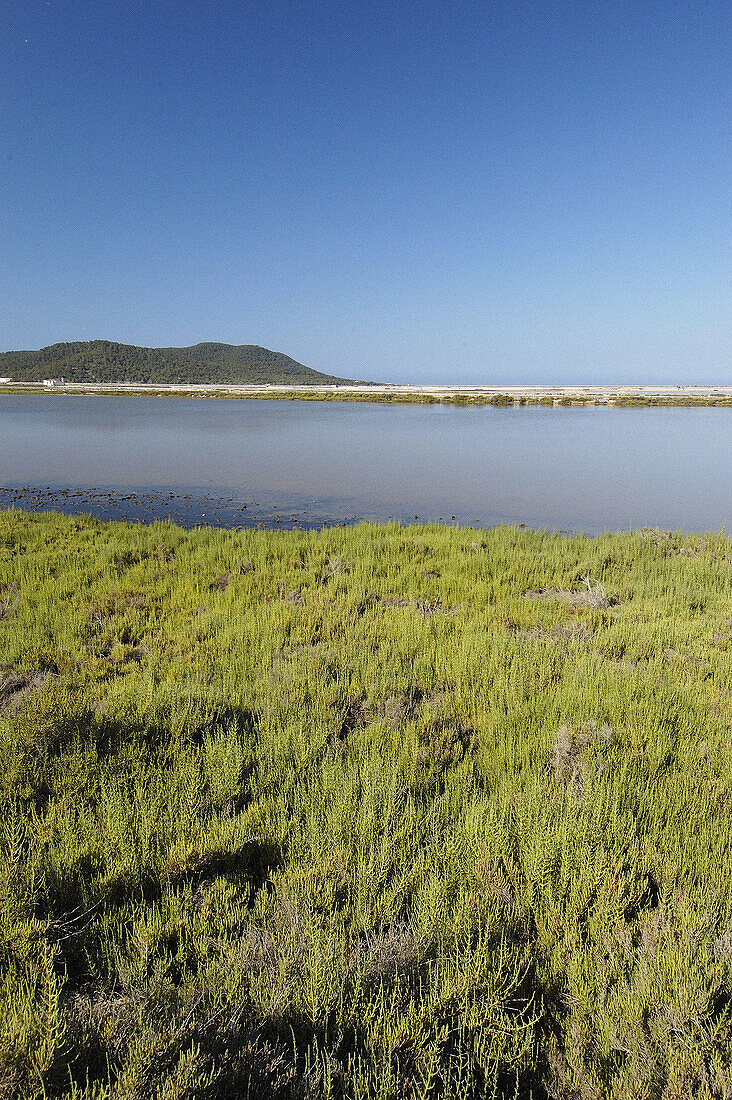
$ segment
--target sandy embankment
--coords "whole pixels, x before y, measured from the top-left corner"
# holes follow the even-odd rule
[[[45,387],[40,382],[26,383],[11,383],[0,386],[0,391],[36,392],[39,388],[48,393],[125,394],[187,394],[205,396],[233,396],[240,397],[264,395],[273,397],[301,393],[309,395],[367,397],[392,396],[404,398],[432,397],[445,399],[460,397],[490,398],[500,395],[537,400],[552,398],[558,402],[563,399],[609,404],[623,398],[634,398],[708,401],[712,398],[732,399],[732,386],[584,386],[580,385],[528,386],[501,385],[491,386],[410,385],[387,384],[381,385],[309,385],[305,386],[265,384],[254,385],[214,384],[74,383]]]

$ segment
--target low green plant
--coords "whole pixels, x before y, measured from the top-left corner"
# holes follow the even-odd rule
[[[0,1095],[26,1097],[365,1098],[512,1097],[556,1100],[722,1098],[732,1094],[732,916],[729,791],[732,780],[732,542],[723,534],[687,535],[649,530],[586,539],[504,527],[482,532],[436,526],[365,525],[317,532],[225,531],[3,512],[0,529]]]

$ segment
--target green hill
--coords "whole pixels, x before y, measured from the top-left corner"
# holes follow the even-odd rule
[[[254,345],[231,345],[219,343],[200,343],[191,347],[173,348],[146,348],[100,340],[80,342],[60,343],[34,351],[0,352],[0,375],[21,382],[37,381],[49,377],[63,377],[70,382],[129,382],[175,384],[231,383],[246,384],[284,384],[301,386],[346,383],[350,380],[324,374],[307,367],[284,354]]]

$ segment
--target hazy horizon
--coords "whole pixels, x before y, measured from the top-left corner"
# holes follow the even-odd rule
[[[438,385],[453,385],[462,387],[504,385],[509,386],[544,386],[548,388],[567,386],[671,386],[716,386],[726,388],[732,385],[732,371],[727,380],[696,380],[692,382],[680,382],[673,378],[640,379],[606,378],[601,377],[579,380],[575,378],[543,378],[533,381],[515,381],[509,378],[479,379],[466,378],[456,382],[453,378],[433,378],[425,381],[415,376],[407,381],[386,376],[354,378],[355,381],[421,386]],[[203,344],[236,346],[225,341],[213,340],[199,340],[190,345],[175,344],[159,345],[161,349],[184,349]],[[3,348],[1,352],[41,351],[60,343],[73,343],[79,341],[54,341],[50,344],[34,348]],[[296,354],[280,348],[270,348],[269,350],[284,354],[308,367],[312,365],[299,360]],[[128,344],[128,345],[148,349],[152,345]],[[104,337],[90,337],[91,341],[108,339]],[[110,343],[129,343],[125,341],[109,340]],[[246,346],[246,342],[242,342],[237,346]]]

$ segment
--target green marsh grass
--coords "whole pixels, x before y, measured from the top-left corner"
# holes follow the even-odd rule
[[[370,525],[310,532],[196,530],[4,511],[0,523],[0,1097],[544,1098],[722,1098],[732,1096],[732,928],[730,786],[732,778],[732,542],[722,534],[687,536],[651,530],[585,539],[502,527],[490,531]]]

